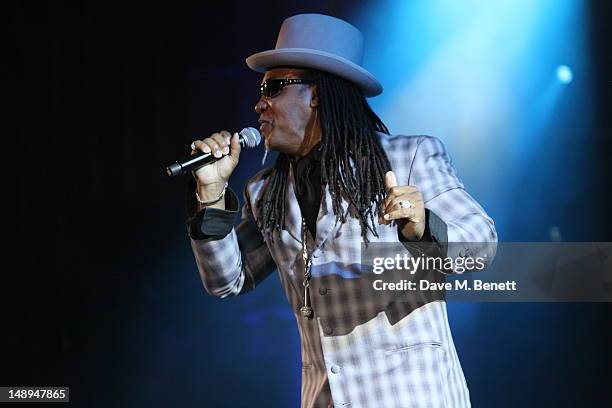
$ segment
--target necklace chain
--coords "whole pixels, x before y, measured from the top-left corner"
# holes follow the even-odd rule
[[[310,304],[310,286],[311,270],[312,258],[308,256],[307,243],[307,228],[306,223],[304,218],[302,218],[302,254],[304,266],[304,278],[302,283],[304,288],[304,305],[300,308],[300,312],[304,318],[308,318],[309,319],[313,317],[313,310]]]

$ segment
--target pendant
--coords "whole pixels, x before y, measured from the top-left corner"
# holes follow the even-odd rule
[[[303,283],[304,289],[304,305],[300,308],[300,312],[303,317],[309,319],[313,317],[313,310],[310,305],[309,286],[310,277],[311,259],[307,256],[306,233],[306,223],[304,218],[302,218],[302,252],[304,264],[304,279]]]
[[[312,318],[313,314],[313,309],[309,306],[303,306],[300,308],[300,312],[303,317],[308,319]]]

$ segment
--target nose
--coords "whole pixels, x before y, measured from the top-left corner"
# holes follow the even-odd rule
[[[256,104],[255,106],[255,110],[257,114],[260,114],[268,108],[268,106],[267,102],[263,96],[262,96]]]

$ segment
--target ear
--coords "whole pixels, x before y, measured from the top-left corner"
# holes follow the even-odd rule
[[[317,88],[316,86],[313,86],[312,89],[310,105],[311,108],[315,108],[318,107],[318,103]]]

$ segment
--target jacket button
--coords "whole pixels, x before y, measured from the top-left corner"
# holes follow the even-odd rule
[[[328,288],[321,287],[320,289],[319,287],[319,294],[322,295],[322,296],[327,294],[328,292]]]
[[[333,328],[329,326],[326,326],[324,329],[324,333],[327,335],[331,335],[333,332]]]
[[[332,365],[330,369],[332,373],[336,374],[340,372],[341,368],[337,365]]]

